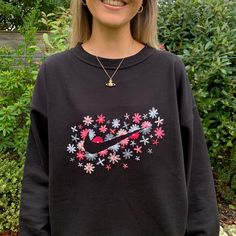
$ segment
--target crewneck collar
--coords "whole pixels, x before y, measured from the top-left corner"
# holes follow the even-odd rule
[[[138,52],[135,54],[131,56],[125,57],[125,58],[120,68],[121,69],[123,69],[137,64],[140,63],[145,60],[150,56],[157,50],[145,44],[144,48],[143,48]],[[91,54],[84,49],[81,45],[82,45],[82,43],[78,43],[75,47],[71,49],[71,51],[77,58],[86,63],[96,67],[101,67],[97,60],[96,56]],[[100,60],[106,69],[116,69],[122,58],[118,59],[113,59],[101,57],[99,57]]]

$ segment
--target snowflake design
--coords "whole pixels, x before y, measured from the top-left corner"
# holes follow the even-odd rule
[[[71,129],[73,133],[78,131],[76,127],[77,126],[73,126],[72,128],[71,126]]]
[[[148,114],[143,113],[145,114],[143,114],[143,119],[148,119]]]
[[[125,122],[124,121],[123,125],[124,123],[123,128],[128,129],[129,128],[129,124]]]
[[[111,172],[113,165],[119,163],[116,168],[121,168],[125,170],[129,168],[127,161],[131,162],[134,161],[141,161],[146,152],[150,157],[154,157],[151,154],[155,152],[157,146],[165,136],[165,132],[163,128],[164,119],[160,116],[157,108],[151,106],[145,113],[137,112],[122,114],[121,118],[117,117],[109,117],[101,113],[93,116],[87,115],[82,116],[80,122],[75,125],[74,124],[69,126],[70,132],[70,141],[66,148],[68,161],[74,165],[74,163],[88,174],[92,174],[97,170],[102,169],[107,172]],[[92,145],[100,145],[99,152],[95,153],[91,151]],[[84,143],[88,135],[88,142],[91,142],[91,145],[86,145],[86,150]],[[108,142],[113,139],[117,139],[117,142]],[[102,150],[102,145],[104,145],[104,150]]]
[[[114,135],[112,134],[107,134],[105,137],[105,141],[106,141],[110,140],[114,138]]]
[[[94,121],[92,118],[93,117],[87,116],[86,117],[85,116],[83,121],[84,125],[88,126],[92,124]]]
[[[80,130],[84,128],[83,127],[80,123],[80,125],[78,125],[78,127]]]
[[[92,174],[92,172],[94,172],[95,167],[92,163],[88,163],[84,166],[84,171],[85,169],[86,173]]]
[[[125,135],[129,132],[125,131],[127,130],[121,129],[119,131],[118,129],[117,136],[118,137],[124,135]]]
[[[120,144],[118,143],[108,148],[108,150],[111,150],[117,152],[119,150],[120,146]]]
[[[159,144],[158,140],[153,140],[152,144],[153,142],[153,145],[155,145]]]
[[[77,132],[78,131],[76,127],[77,126],[73,126],[72,128],[71,126],[72,132]]]
[[[136,146],[136,142],[134,140],[130,142],[132,143],[130,144],[132,147]]]
[[[147,121],[144,121],[141,125],[142,129],[149,128],[153,127],[152,126],[151,122]]]
[[[142,134],[146,135],[150,133],[152,129],[152,126],[151,122],[147,121],[144,121],[141,125],[142,130],[141,131]]]
[[[98,162],[95,164],[98,165],[104,166],[105,159],[98,158]]]
[[[129,141],[129,138],[127,138],[123,139],[121,142],[120,140],[120,145],[124,146],[123,147],[128,145]]]
[[[86,151],[85,156],[88,161],[92,161],[96,160],[98,154],[94,153],[96,154],[92,154],[88,152],[87,153]]]
[[[78,152],[77,152],[76,156],[79,161],[84,160],[85,154],[84,152],[80,151]]]
[[[84,140],[86,137],[89,131],[88,129],[84,129],[86,130],[82,130],[80,133],[82,139]]]
[[[78,168],[79,166],[80,168],[84,166],[83,165],[80,161],[78,164]]]
[[[95,134],[94,130],[90,129],[89,132],[89,137],[91,141],[95,136]]]
[[[128,169],[128,164],[124,163],[123,166],[124,169]]]
[[[107,165],[105,166],[107,167],[105,167],[107,171],[110,171],[111,169],[111,165],[109,164]]]
[[[75,148],[74,144],[70,144],[67,146],[67,150],[69,153],[73,153],[72,154],[76,152],[76,146]]]
[[[133,132],[139,130],[140,129],[139,125],[134,124],[130,127],[129,132]]]
[[[112,134],[115,134],[116,130],[117,129],[111,129],[111,127],[109,132]]]
[[[81,142],[78,142],[77,146],[78,150],[83,151],[85,151],[84,146],[84,141],[79,141]]]
[[[158,136],[156,137],[162,139],[165,135],[164,130],[161,128],[157,128],[153,131],[155,132],[155,136]]]
[[[103,124],[105,121],[105,115],[104,117],[102,113],[101,115],[98,115],[97,118],[96,122],[100,124]]]
[[[125,117],[126,121],[127,120],[131,117],[130,116],[127,112],[124,117]]]
[[[164,119],[161,119],[159,116],[158,119],[154,122],[156,123],[158,127],[163,124]]]
[[[98,153],[100,155],[98,156],[104,157],[108,154],[108,150],[106,149],[104,150],[103,150]]]
[[[152,149],[149,148],[148,151],[149,154],[152,154],[153,153]]]
[[[118,119],[113,119],[112,123],[112,127],[115,128],[119,128],[120,126],[120,120]]]
[[[108,158],[111,163],[114,164],[119,162],[120,159],[121,161],[120,155],[116,155],[115,151],[114,153],[110,153],[110,156]]]
[[[140,124],[139,123],[141,122],[142,118],[142,117],[139,113],[135,113],[132,118],[134,123]]]
[[[133,155],[133,151],[132,151],[129,149],[125,149],[125,151],[123,153],[124,158],[126,159],[130,159]]]
[[[149,115],[152,119],[156,118],[158,114],[158,110],[157,109],[153,107],[153,108],[149,110]]]
[[[141,151],[142,147],[142,146],[135,145],[137,146],[134,148],[134,151],[137,153],[142,153],[142,149]]]
[[[152,130],[151,128],[146,128],[140,131],[140,132],[144,135],[150,134]]]
[[[149,144],[149,138],[145,138],[145,136],[142,136],[142,140],[140,140],[140,143],[144,143],[142,144],[145,145]]]
[[[105,133],[106,132],[108,128],[107,129],[106,125],[102,125],[99,129],[99,130],[101,133]]]
[[[79,139],[76,133],[75,135],[71,135],[72,141],[77,142]]]

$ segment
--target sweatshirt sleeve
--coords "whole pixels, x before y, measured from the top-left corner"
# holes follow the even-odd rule
[[[181,128],[182,142],[184,157],[186,177],[186,181],[188,198],[188,216],[185,236],[215,236],[219,235],[219,224],[217,203],[213,177],[210,160],[208,155],[208,151],[203,131],[200,117],[198,111],[187,76],[184,65],[180,59],[177,63],[178,95],[179,115]]]
[[[47,106],[46,81],[45,70],[45,65],[43,64],[40,69],[36,82],[30,110],[30,116],[31,122],[29,132],[26,155],[22,185],[20,209],[19,228],[19,236],[50,236],[50,228],[48,200],[48,149]]]

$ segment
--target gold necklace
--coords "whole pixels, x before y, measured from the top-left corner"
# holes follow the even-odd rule
[[[106,74],[108,76],[109,80],[106,84],[107,87],[114,87],[117,85],[113,82],[113,78],[119,69],[125,58],[125,57],[121,59],[120,63],[119,64],[114,72],[111,76],[109,74],[103,65],[97,55],[96,58],[102,68]],[[130,47],[130,51],[133,46],[135,42],[135,40],[133,40],[132,47]]]
[[[123,62],[125,58],[122,58],[121,62],[119,64],[113,74],[110,76],[105,68],[97,56],[96,57],[96,58],[102,68],[108,77],[109,79],[108,83],[106,83],[106,86],[109,87],[114,87],[117,85],[113,82],[113,78],[117,72]]]

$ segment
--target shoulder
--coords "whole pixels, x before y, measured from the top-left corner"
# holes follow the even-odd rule
[[[56,53],[47,57],[46,58],[43,64],[46,66],[44,67],[51,68],[60,67],[66,64],[70,63],[70,62],[73,58],[72,54],[71,53],[71,49],[69,49],[64,51]]]
[[[159,49],[154,49],[154,51],[152,55],[152,60],[156,61],[160,61],[166,65],[172,65],[178,69],[183,69],[185,67],[183,62],[180,56],[177,55],[169,51],[167,51]]]

